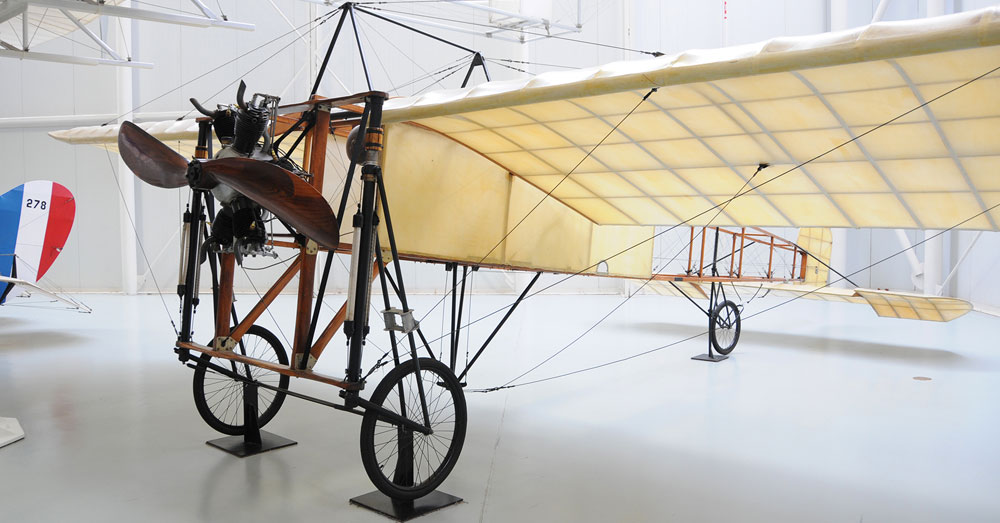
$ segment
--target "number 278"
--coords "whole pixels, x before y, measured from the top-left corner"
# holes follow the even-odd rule
[[[47,206],[47,202],[43,200],[35,199],[26,199],[26,208],[40,208],[43,210],[45,210]]]

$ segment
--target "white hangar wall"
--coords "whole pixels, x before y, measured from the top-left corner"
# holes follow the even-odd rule
[[[72,146],[50,139],[46,133],[55,129],[100,123],[114,117],[118,104],[116,69],[0,59],[0,154],[5,160],[0,172],[0,190],[31,179],[48,178],[66,185],[78,198],[78,217],[67,247],[46,278],[52,286],[70,291],[121,291],[122,285],[120,196],[111,170],[117,159],[92,146]],[[134,59],[156,63],[152,70],[130,70],[133,102],[139,116],[158,117],[188,112],[190,96],[208,104],[233,102],[238,77],[247,80],[250,91],[280,94],[286,101],[305,98],[335,25],[335,17],[310,34],[307,23],[327,9],[298,0],[276,0],[272,3],[221,0],[220,5],[231,20],[256,23],[255,32],[184,27],[133,21],[127,48]],[[492,79],[509,79],[525,74],[509,67],[539,73],[567,66],[583,67],[644,56],[615,47],[667,52],[742,44],[779,36],[819,33],[831,27],[831,13],[840,8],[848,28],[869,23],[879,1],[873,0],[729,0],[727,17],[723,18],[723,0],[696,2],[677,0],[584,0],[582,10],[583,32],[568,37],[607,44],[607,48],[551,39],[521,45],[484,37],[420,27],[490,57],[522,60],[533,64],[489,62]],[[358,21],[374,88],[399,95],[460,84],[464,69],[434,85],[430,81],[410,82],[467,55],[461,51],[360,14]],[[179,216],[186,203],[184,193],[153,188],[135,181],[136,225],[143,251],[137,254],[140,292],[156,290],[144,258],[148,258],[158,286],[168,293],[176,283]],[[999,263],[989,255],[1000,247],[1000,239],[989,233],[982,235],[962,269],[944,293],[996,305],[1000,284],[985,276]],[[367,89],[351,32],[344,31],[320,92],[331,96]],[[854,271],[900,248],[895,232],[858,230],[847,232],[847,271]],[[910,264],[901,256],[851,279],[865,286],[913,289]],[[407,265],[408,288],[417,292],[441,292],[446,280],[440,266]],[[563,292],[619,292],[629,288],[622,282],[576,277],[554,289]],[[93,54],[92,45],[79,33],[36,46],[42,52]],[[511,291],[523,284],[526,275],[482,274],[475,283],[479,290]],[[922,17],[927,13],[927,0],[892,0],[885,20]],[[949,233],[944,243],[946,269],[959,258],[976,233]],[[485,24],[487,15],[451,6],[441,6],[441,17]],[[553,17],[567,23],[576,22],[575,1],[555,1]],[[944,3],[945,12],[974,9],[994,4],[984,0],[949,0]],[[257,287],[277,277],[283,266],[256,272]],[[332,289],[346,287],[346,270],[336,261]],[[194,10],[187,0],[158,0],[167,9]],[[118,24],[98,21],[91,25],[94,31],[114,35]],[[402,11],[426,10],[426,6],[402,4],[384,7]],[[253,286],[241,273],[236,284],[239,290],[253,292]],[[251,260],[250,266],[270,265],[270,260]],[[914,242],[922,238],[922,233],[907,232]],[[481,71],[475,71],[472,82],[482,81]]]

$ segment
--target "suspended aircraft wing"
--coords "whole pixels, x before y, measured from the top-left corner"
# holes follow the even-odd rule
[[[641,61],[615,63],[599,68],[541,74],[531,79],[487,83],[477,87],[390,100],[383,115],[387,122],[411,122],[427,132],[405,137],[433,148],[433,133],[463,144],[598,224],[635,225],[684,223],[722,225],[857,227],[998,229],[1000,210],[977,215],[1000,202],[1000,140],[995,139],[1000,120],[1000,7],[929,19],[882,23],[844,32],[774,39],[760,44],[688,52]],[[717,218],[706,210],[733,197],[746,182],[749,193],[731,202]],[[748,181],[762,161],[772,166]]]
[[[609,275],[642,278],[651,276],[653,224],[824,227],[961,228],[997,231],[1000,184],[993,174],[1000,166],[1000,142],[994,138],[1000,117],[1000,8],[987,9],[937,18],[883,23],[844,32],[774,39],[760,44],[691,52],[596,68],[543,74],[530,79],[487,83],[475,87],[388,100],[382,118],[387,123],[383,162],[391,211],[402,256],[529,270],[594,273],[599,262],[607,261]],[[754,176],[758,163],[772,165]]]

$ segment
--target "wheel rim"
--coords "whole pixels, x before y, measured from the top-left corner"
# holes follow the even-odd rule
[[[381,475],[388,481],[403,489],[417,490],[433,481],[452,459],[456,433],[456,425],[458,413],[454,395],[446,385],[445,379],[435,369],[422,369],[421,376],[427,401],[428,412],[433,433],[428,435],[400,428],[394,424],[376,419],[373,434],[374,457]],[[399,415],[405,411],[407,419],[424,420],[418,393],[416,372],[408,372],[389,392],[381,406]],[[400,443],[412,436],[412,459],[413,485],[398,484],[397,475],[405,461],[400,459]],[[403,393],[402,404],[400,400],[400,389]]]
[[[739,313],[735,306],[728,302],[716,310],[714,325],[714,336],[718,346],[724,349],[730,349],[735,342],[737,331],[737,323]]]
[[[242,382],[233,379],[206,368],[204,374],[201,394],[210,415],[223,425],[235,428],[243,428],[244,422]],[[250,357],[278,364],[284,363],[278,353],[264,337],[249,331],[242,338],[236,349],[240,353]],[[274,387],[282,387],[283,376],[270,370],[230,361],[221,364],[228,363],[231,370],[243,376],[249,375],[252,379]],[[274,406],[280,406],[278,392],[262,387],[258,387],[258,418],[263,426],[274,413],[269,411]]]

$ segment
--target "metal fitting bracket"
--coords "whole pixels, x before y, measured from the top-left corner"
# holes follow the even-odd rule
[[[214,339],[213,345],[213,349],[220,351],[232,352],[235,347],[237,342],[233,338],[226,336],[228,337],[218,337]]]
[[[385,326],[385,331],[394,331],[408,334],[416,330],[419,326],[419,322],[414,319],[412,310],[405,311],[395,308],[390,308],[383,311]]]

